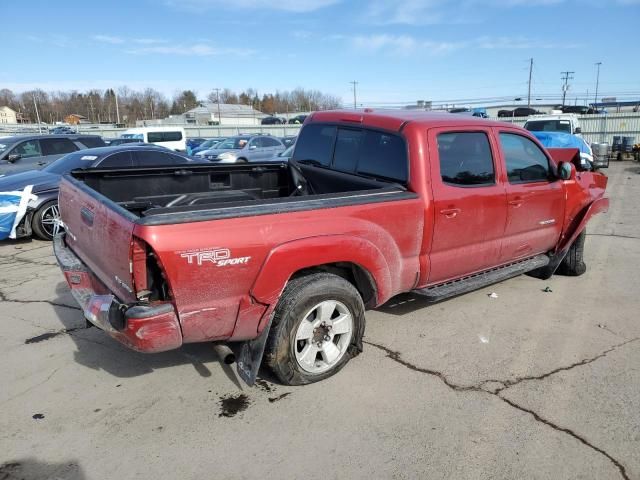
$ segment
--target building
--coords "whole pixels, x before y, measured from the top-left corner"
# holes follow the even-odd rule
[[[71,114],[64,117],[65,124],[66,123],[70,125],[74,125],[90,123],[86,117],[82,115],[78,114]]]
[[[7,106],[0,106],[0,124],[18,124],[18,117],[16,111],[15,111]]]
[[[203,103],[202,105],[188,111],[184,115],[186,124],[201,125],[259,125],[262,118],[268,116],[248,105],[238,104],[231,104]]]

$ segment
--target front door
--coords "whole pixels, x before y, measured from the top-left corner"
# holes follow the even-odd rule
[[[430,271],[428,283],[432,285],[489,268],[499,263],[501,245],[506,221],[506,196],[504,184],[499,181],[501,169],[496,155],[497,147],[488,128],[474,127],[454,131],[443,128],[429,130],[429,143],[434,213],[434,227],[430,261]]]
[[[501,130],[498,134],[502,156],[506,167],[507,181],[506,185],[508,210],[502,254],[502,263],[508,262],[546,252],[555,247],[561,233],[564,214],[564,191],[562,182],[552,174],[548,157],[542,149],[533,141],[525,136],[513,131]]]

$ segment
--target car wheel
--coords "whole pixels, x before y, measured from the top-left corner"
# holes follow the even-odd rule
[[[583,258],[584,256],[584,248],[586,237],[586,230],[583,230],[576,239],[569,249],[567,254],[560,265],[557,271],[559,274],[569,276],[580,276],[586,272],[586,265]]]
[[[52,200],[43,204],[35,213],[32,220],[32,230],[36,237],[43,240],[52,240],[54,236],[62,230],[59,208],[57,200]]]
[[[342,369],[351,358],[359,353],[365,325],[364,306],[361,296],[353,285],[341,277],[327,273],[317,273],[294,279],[286,287],[275,309],[273,320],[266,347],[266,358],[268,364],[280,381],[287,385],[301,385],[316,382],[330,377]]]
[[[248,163],[247,159],[245,158],[238,158],[236,161],[236,163]]]

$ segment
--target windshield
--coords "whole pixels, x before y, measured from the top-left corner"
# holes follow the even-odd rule
[[[202,150],[216,146],[217,144],[221,142],[221,140],[217,140],[211,139],[205,141],[201,144],[199,146]]]
[[[3,138],[0,137],[0,154],[4,153],[6,151],[12,147],[15,143],[11,143],[5,142],[4,143]]]
[[[58,159],[44,168],[43,171],[45,171],[61,175],[69,172],[75,169],[82,169],[92,167],[95,162],[98,158],[98,156],[85,153],[81,151],[69,154]]]
[[[127,139],[136,139],[143,140],[143,138],[144,138],[142,133],[135,134],[131,133],[128,134],[124,133],[126,134],[122,134],[120,138]]]
[[[566,120],[541,120],[537,121],[529,121],[525,124],[525,128],[530,131],[538,131],[559,132],[572,133],[570,121]]]
[[[214,147],[217,149],[241,149],[247,144],[251,137],[233,137],[224,140],[219,143]]]

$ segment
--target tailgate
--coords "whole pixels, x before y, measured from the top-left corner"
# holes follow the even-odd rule
[[[67,232],[65,239],[68,246],[122,303],[132,302],[136,300],[132,287],[132,275],[130,269],[130,252],[134,222],[109,206],[112,202],[77,181],[64,177],[60,185],[59,200],[61,216]]]

